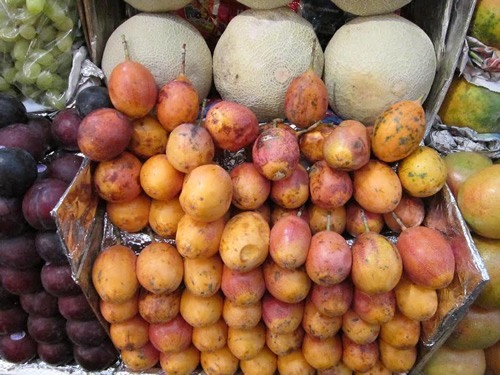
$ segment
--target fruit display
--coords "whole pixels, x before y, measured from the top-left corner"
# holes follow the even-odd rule
[[[17,98],[0,94],[5,116],[0,121],[0,359],[17,366],[72,367],[69,371],[184,374],[440,374],[497,373],[500,312],[498,284],[499,162],[480,153],[440,153],[425,142],[430,123],[425,103],[442,62],[428,33],[397,11],[410,0],[332,1],[330,6],[348,17],[327,43],[318,39],[316,25],[301,16],[302,2],[237,0],[246,10],[224,17],[214,13],[210,22],[223,22],[216,43],[203,31],[202,14],[187,14],[195,8],[181,0],[124,0],[130,13],[110,35],[103,53],[101,83],[80,90],[71,104],[47,116],[30,114]]]
[[[2,231],[0,237],[0,357],[9,362],[21,364],[37,359],[50,366],[58,366],[76,362],[86,370],[103,370],[115,363],[118,357],[104,327],[98,320],[95,313],[79,285],[74,280],[70,263],[56,226],[52,212],[77,173],[83,160],[82,156],[72,152],[77,148],[75,135],[81,120],[73,109],[62,110],[52,120],[28,116],[22,102],[10,96],[7,100],[18,113],[15,124],[23,127],[27,134],[40,142],[37,152],[33,154],[33,144],[21,142],[0,148],[0,165],[1,183],[0,198]],[[2,142],[12,141],[13,137],[2,137]],[[13,124],[5,124],[2,130],[13,128]],[[99,353],[90,353],[99,346]]]

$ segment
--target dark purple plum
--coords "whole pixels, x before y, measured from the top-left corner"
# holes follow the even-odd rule
[[[90,347],[75,345],[73,353],[75,361],[84,369],[88,371],[101,371],[106,369],[113,365],[118,359],[118,354],[110,340],[106,340],[98,346]]]
[[[68,341],[63,341],[63,342],[51,344],[45,343],[38,343],[37,353],[39,358],[44,362],[50,365],[54,366],[58,366],[66,364],[73,359],[73,345]]]
[[[79,321],[85,321],[92,320],[96,318],[95,314],[85,295],[82,293],[72,296],[63,296],[58,298],[58,305],[59,311],[62,316],[68,320]]]
[[[0,274],[2,285],[8,292],[15,295],[19,295],[33,293],[42,290],[42,285],[40,275],[40,268],[37,267],[23,270],[13,269],[15,268],[2,267],[0,270]]]
[[[20,306],[13,306],[12,308],[5,310],[0,310],[0,335],[9,335],[13,333],[22,331],[26,329],[26,326],[28,315]]]
[[[25,294],[19,295],[19,301],[24,311],[31,315],[36,315],[44,317],[50,317],[55,316],[59,314],[58,303],[58,298],[50,294],[44,290],[35,293]]]
[[[53,231],[38,231],[35,238],[35,244],[36,250],[39,255],[45,262],[57,265],[63,265],[68,264],[68,259],[60,237],[56,231],[52,230]]]
[[[59,156],[50,163],[48,167],[48,176],[54,178],[58,179],[70,184],[76,175],[84,159],[80,156],[75,154],[67,153]]]
[[[18,269],[25,269],[32,268],[41,264],[42,260],[38,254],[35,247],[35,231],[30,231],[15,237],[0,240],[0,265]]]
[[[37,352],[37,343],[27,332],[21,331],[13,334],[0,337],[0,357],[9,362],[20,364],[28,362],[36,356]]]
[[[4,310],[9,309],[19,304],[19,297],[7,291],[3,286],[1,282],[1,276],[0,278],[0,310]]]
[[[62,316],[44,317],[29,315],[27,322],[27,329],[32,338],[38,343],[58,343],[67,340],[66,330],[65,329],[66,321]]]
[[[59,200],[66,190],[68,186],[68,184],[60,180],[52,178],[46,178],[35,182],[29,189],[24,196],[22,204],[23,213],[26,220],[31,226],[38,230],[52,230],[56,229],[56,224],[54,219],[51,215],[51,210],[55,207]]]
[[[114,108],[110,99],[107,88],[103,86],[90,86],[81,90],[77,95],[75,101],[75,107],[82,118],[83,118],[94,110],[102,108]]]
[[[68,320],[66,323],[66,332],[69,338],[73,344],[83,346],[95,346],[100,345],[107,337],[108,339],[107,333],[101,324],[97,319],[86,321],[74,321]]]
[[[64,265],[46,264],[42,267],[41,274],[41,281],[44,289],[49,293],[57,297],[75,295],[82,293],[80,286],[73,281],[71,268],[69,264]]]
[[[2,147],[4,148],[0,148],[0,196],[5,197],[22,197],[28,189],[32,186],[38,175],[36,161],[28,152],[20,148]],[[0,134],[0,144],[2,139],[3,135]]]
[[[18,197],[9,198],[7,197],[0,197],[0,239],[8,238],[19,235],[26,231],[30,227],[24,217],[22,210],[22,198]]]
[[[38,136],[37,132],[32,129],[25,123],[15,123],[0,129],[0,146],[4,146],[10,148],[18,148],[27,151],[37,161],[41,160],[45,156],[48,146],[41,137]]]
[[[39,116],[31,116],[27,122],[27,124],[30,128],[34,132],[40,137],[47,146],[49,150],[55,146],[55,142],[52,136],[51,127],[51,120],[45,117]]]
[[[3,92],[0,95],[0,128],[15,123],[28,121],[27,110],[22,101],[18,98]]]
[[[79,114],[76,108],[66,108],[57,113],[52,120],[51,129],[53,137],[57,145],[64,149],[71,151],[78,151],[79,149],[77,141],[77,137],[78,129],[83,118]]]

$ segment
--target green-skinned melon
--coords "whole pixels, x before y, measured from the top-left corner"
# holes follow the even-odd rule
[[[480,133],[500,133],[500,93],[496,93],[486,88],[471,84],[462,77],[455,77],[451,84],[444,101],[439,111],[439,114],[443,123],[450,126],[464,127],[468,127]]]

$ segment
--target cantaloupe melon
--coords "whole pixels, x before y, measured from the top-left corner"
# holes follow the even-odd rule
[[[221,36],[215,48],[213,58],[213,70],[215,87],[223,99],[237,102],[250,108],[257,116],[260,121],[265,121],[285,117],[284,102],[286,91],[292,79],[301,74],[311,65],[313,44],[316,40],[315,55],[313,69],[321,77],[323,68],[323,54],[312,25],[306,20],[287,7],[281,7],[270,10],[246,10],[232,19]]]
[[[166,12],[180,9],[184,7],[194,0],[123,0],[127,3],[136,9],[145,12]]]
[[[334,4],[342,10],[353,14],[363,16],[371,15],[384,14],[392,12],[411,2],[411,0],[331,0]]]
[[[139,13],[125,21],[115,29],[108,39],[103,54],[101,66],[106,77],[108,77],[114,67],[125,59],[122,37],[124,34],[129,50],[131,59],[140,63],[147,67],[153,75],[159,88],[178,76],[181,71],[182,53],[182,45],[186,43],[186,75],[195,87],[201,100],[207,96],[210,90],[212,81],[212,55],[206,42],[198,30],[184,19],[174,14],[168,13]]]
[[[236,0],[240,3],[250,8],[255,9],[271,9],[279,7],[284,6],[290,3],[293,0]]]
[[[436,58],[433,44],[425,32],[409,20],[394,14],[356,17],[338,29],[329,42],[325,50],[325,63],[324,80],[329,92],[329,102],[332,109],[343,118],[357,120],[367,125],[373,124],[376,116],[398,101],[407,100],[425,99],[432,85],[436,71]]]

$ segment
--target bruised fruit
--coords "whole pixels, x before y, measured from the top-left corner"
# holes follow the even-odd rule
[[[184,178],[184,174],[175,168],[170,162],[166,154],[158,154],[149,158],[142,164],[140,172],[140,184],[145,193],[151,198],[158,200],[167,201],[172,199],[180,193]]]
[[[121,350],[121,358],[123,362],[127,368],[133,371],[142,371],[147,370],[155,366],[159,361],[160,356],[160,352],[149,342],[143,346],[137,349],[133,350]]]
[[[172,292],[178,288],[182,281],[183,277],[183,261],[181,257],[174,246],[163,242],[153,242],[142,249],[137,257],[136,266],[136,270],[137,278],[141,286],[152,293],[167,293]]]
[[[351,271],[352,261],[352,257],[351,250],[345,239],[339,234],[335,232],[326,230],[317,233],[312,236],[305,264],[306,271],[311,280],[317,284],[324,285],[331,285],[340,283],[348,277]]]
[[[270,294],[266,294],[262,300],[262,319],[268,329],[281,333],[286,333],[294,331],[298,328],[302,321],[304,309],[304,302],[290,303],[281,301],[274,297]]]
[[[347,279],[340,283],[333,285],[324,285],[314,284],[311,289],[310,296],[312,302],[321,314],[331,317],[335,317],[342,316],[349,308],[353,299],[353,285],[350,279]]]
[[[313,164],[309,170],[309,182],[310,194],[312,203],[322,208],[328,209],[332,209],[345,205],[351,197],[353,193],[353,184],[348,172],[334,169],[328,166],[328,165],[324,159]]]
[[[206,128],[192,123],[183,123],[173,129],[169,135],[166,147],[166,156],[173,167],[179,171],[185,173],[189,172],[198,166],[211,163],[215,153],[215,148],[213,140]]]
[[[268,348],[274,353],[279,356],[282,356],[290,353],[300,348],[302,344],[305,333],[302,327],[298,327],[297,329],[291,332],[285,333],[280,333],[270,330],[266,330],[266,343]]]
[[[220,255],[224,263],[228,268],[239,271],[249,271],[261,265],[265,260],[268,255],[270,230],[269,225],[262,216],[257,213],[250,211],[244,211],[232,217],[225,225],[222,235],[219,250]]]
[[[138,62],[130,60],[125,40],[123,40],[126,60],[115,66],[111,72],[107,80],[108,93],[113,106],[130,118],[140,118],[146,116],[154,107],[157,101],[158,91],[157,85],[154,77],[148,68]]]
[[[367,163],[370,159],[371,150],[370,149],[370,142],[367,129],[361,122],[353,120],[345,120],[332,130],[332,131],[325,139],[323,145],[323,156],[328,165],[333,168],[346,171],[352,171],[358,169]]]
[[[167,322],[176,317],[180,310],[180,303],[181,291],[178,289],[172,292],[162,293],[152,293],[144,289],[140,290],[138,304],[138,311],[141,317],[149,323],[151,324]]]
[[[222,100],[210,107],[206,115],[204,126],[209,132],[218,148],[234,152],[251,144],[257,138],[259,131],[259,123],[257,117],[248,107],[234,102]]]
[[[137,197],[129,201],[123,202],[107,202],[106,207],[106,212],[111,223],[120,229],[127,232],[132,233],[140,232],[142,230],[149,224],[149,214],[151,203],[151,198],[145,194],[141,192]]]
[[[409,279],[416,284],[434,289],[438,289],[443,288],[450,284],[453,279],[455,270],[455,257],[451,245],[445,236],[438,230],[422,226],[416,226],[404,230],[399,236],[396,243],[397,248],[401,256],[406,274]]]
[[[382,235],[372,232],[366,232],[357,237],[352,247],[352,271],[351,275],[354,285],[362,291],[371,294],[388,292],[396,286],[402,274],[403,268],[402,260],[397,248],[389,239]]]
[[[137,197],[142,191],[140,183],[140,173],[142,165],[139,159],[130,152],[124,151],[120,155],[113,159],[105,161],[99,162],[96,167],[93,175],[94,185],[99,196],[107,202],[124,202],[129,201]]]
[[[415,197],[428,197],[437,193],[445,185],[447,176],[447,170],[446,163],[437,151],[427,146],[419,146],[409,155],[400,161],[397,172],[402,186],[407,193]]]
[[[382,214],[393,211],[400,201],[402,196],[402,186],[397,174],[389,165],[381,161],[372,158],[368,163],[353,173],[353,196],[360,206],[369,211]]]
[[[133,298],[139,288],[139,284],[136,273],[136,267],[137,257],[131,248],[121,245],[111,245],[100,252],[94,262],[92,270],[92,278],[93,284],[102,300],[112,303],[123,303]]]
[[[318,126],[311,129],[299,137],[299,147],[302,155],[311,163],[324,159],[323,149],[324,141],[331,132],[333,131],[334,127],[329,124],[321,123]]]
[[[176,78],[167,82],[160,90],[158,94],[158,99],[156,109],[158,120],[167,131],[172,131],[174,128],[183,123],[193,123],[197,118],[199,110],[199,96],[197,91],[189,79],[185,74],[185,70],[186,44],[182,45],[182,58],[181,71]]]
[[[377,117],[375,121],[371,143],[373,152],[377,158],[385,162],[392,162],[403,159],[414,151],[418,146],[422,140],[425,132],[426,126],[425,112],[419,101],[407,101],[400,101],[392,105]]]
[[[130,141],[132,134],[132,125],[129,119],[123,113],[111,108],[104,108],[95,111],[83,118],[78,129],[77,140],[79,149],[85,156],[94,161],[100,161],[113,159],[126,149]]]
[[[293,79],[290,83],[285,93],[284,105],[286,118],[295,125],[300,128],[307,128],[325,117],[328,106],[328,92],[325,84],[317,73],[313,70],[313,62],[311,66],[304,72]],[[315,55],[315,48],[316,44],[314,42],[312,55],[313,59]]]
[[[289,215],[281,218],[271,227],[269,241],[269,253],[272,258],[279,266],[292,269],[303,265],[306,260],[311,240],[311,231],[307,222],[301,217],[293,215]]]
[[[221,167],[215,164],[208,164],[197,167],[190,172],[185,177],[179,199],[181,205],[184,211],[195,219],[200,221],[207,222],[218,220],[224,216],[229,209],[232,198],[232,182],[229,173]]]
[[[297,166],[290,176],[276,181],[272,181],[270,195],[271,200],[276,204],[287,209],[295,209],[300,207],[306,203],[309,197],[309,176],[307,171],[303,165],[299,164]]]
[[[267,128],[261,132],[253,143],[252,152],[252,161],[260,173],[270,180],[275,181],[285,178],[291,175],[297,166],[300,158],[300,152],[297,138],[289,131],[277,126]]]
[[[155,155],[164,153],[166,149],[168,134],[155,117],[151,115],[150,115],[137,119],[132,120],[132,135],[127,149],[143,160]]]
[[[232,204],[238,208],[244,210],[252,210],[262,206],[268,198],[271,191],[271,181],[269,180],[261,174],[259,172],[253,163],[249,162],[243,162],[232,169],[230,173],[233,185]]]
[[[222,276],[223,262],[218,254],[208,258],[194,258],[196,259],[186,258],[183,259],[184,267],[184,286],[192,293],[198,296],[207,297],[214,295],[220,288]]]
[[[393,319],[396,312],[396,299],[394,289],[387,292],[372,294],[366,293],[357,288],[354,288],[353,301],[353,310],[365,321],[374,324],[383,324]]]

